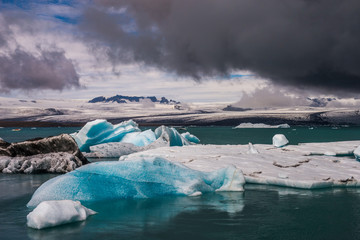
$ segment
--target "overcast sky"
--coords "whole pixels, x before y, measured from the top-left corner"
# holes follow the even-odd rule
[[[360,90],[360,4],[358,0],[320,0],[316,1],[300,0],[196,0],[122,0],[4,1],[0,2],[0,96],[24,98],[80,98],[89,99],[100,95],[109,96],[117,94],[128,95],[164,96],[186,102],[236,102],[242,99],[249,105],[255,96],[262,105],[302,104],[306,97],[332,96],[341,97],[357,97]]]

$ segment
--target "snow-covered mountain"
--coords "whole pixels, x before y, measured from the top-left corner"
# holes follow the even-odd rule
[[[114,95],[116,96],[109,97],[107,98],[103,96],[96,97],[90,100],[89,103],[97,103],[101,102],[105,103],[110,102],[124,103],[133,102],[140,102],[146,100],[150,101],[154,103],[169,104],[180,104],[180,102],[171,99],[169,100],[165,97],[161,97],[161,99],[156,98],[158,97],[152,96],[146,96],[148,97],[140,96],[132,96]]]

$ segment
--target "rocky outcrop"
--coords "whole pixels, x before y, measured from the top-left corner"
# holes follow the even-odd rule
[[[62,135],[45,138],[33,139],[22,142],[14,143],[8,143],[0,139],[0,172],[7,173],[41,173],[46,172],[59,173],[63,173],[71,171],[85,164],[89,163],[80,151],[74,139],[69,134],[62,134]]]

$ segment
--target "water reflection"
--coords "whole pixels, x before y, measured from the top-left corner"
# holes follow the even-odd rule
[[[195,197],[170,197],[147,199],[127,199],[83,204],[99,213],[85,221],[42,230],[33,230],[26,227],[26,216],[30,210],[25,207],[33,192],[42,182],[54,176],[49,174],[41,175],[10,175],[0,174],[0,210],[1,234],[0,239],[68,239],[179,239],[289,239],[356,239],[360,232],[360,189],[354,188],[343,188],[316,190],[306,190],[251,184],[246,184],[244,193],[232,192],[210,193]]]
[[[27,234],[30,239],[37,240],[49,240],[64,239],[64,236],[71,235],[76,235],[80,233],[86,224],[86,220],[85,222],[78,222],[70,224],[63,225],[56,227],[39,230],[28,228],[27,233]]]
[[[170,197],[146,199],[127,199],[87,203],[82,203],[86,206],[98,212],[98,214],[90,217],[86,222],[71,224],[43,230],[28,230],[28,237],[35,240],[48,239],[63,239],[66,234],[66,239],[75,239],[81,231],[82,238],[88,238],[92,236],[91,232],[98,235],[107,234],[105,233],[130,236],[133,234],[143,233],[151,229],[161,229],[178,217],[184,214],[195,214],[202,211],[209,212],[209,211],[226,214],[230,218],[244,209],[243,192],[227,192],[225,193],[214,193],[193,197]]]

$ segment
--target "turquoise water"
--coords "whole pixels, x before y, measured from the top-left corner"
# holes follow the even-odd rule
[[[171,197],[150,199],[109,201],[83,204],[99,213],[82,222],[41,230],[34,230],[26,227],[26,215],[31,211],[24,206],[30,199],[32,194],[42,183],[56,175],[52,174],[30,175],[15,175],[0,174],[0,239],[143,239],[171,239],[246,239],[360,239],[360,189],[344,189],[304,190],[256,185],[245,185],[245,193],[216,193],[195,197]],[[342,128],[320,127],[312,129],[304,127],[296,127],[292,129],[233,129],[229,127],[188,127],[187,130],[200,138],[202,143],[223,144],[245,144],[250,141],[254,143],[271,143],[272,136],[277,133],[282,133],[287,136],[291,143],[354,140],[360,140],[360,128]],[[80,128],[39,128],[35,129],[25,128],[14,133],[11,128],[1,128],[0,137],[11,142],[24,140],[30,138],[47,136],[74,132]]]
[[[233,129],[233,127],[208,127],[187,127],[186,130],[182,128],[177,128],[180,133],[188,131],[198,137],[203,144],[246,144],[249,142],[261,144],[271,144],[273,135],[278,133],[285,134],[291,144],[297,144],[300,142],[324,142],[339,141],[360,140],[360,127],[311,127],[297,126],[286,129]],[[37,137],[44,137],[57,135],[63,133],[72,133],[78,131],[80,127],[64,127],[62,128],[38,128],[34,129],[28,128],[20,128],[22,131],[11,131],[15,128],[0,128],[0,137],[9,142],[15,142]],[[143,130],[149,128],[142,128]]]

